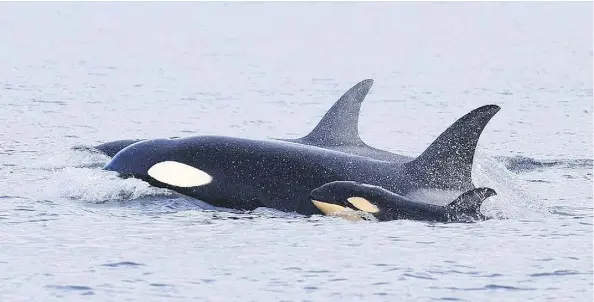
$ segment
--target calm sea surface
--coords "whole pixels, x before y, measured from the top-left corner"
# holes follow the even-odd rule
[[[592,3],[115,3],[2,3],[0,12],[0,301],[358,301],[593,301],[592,86],[593,55]],[[473,224],[438,224],[412,221],[352,222],[322,216],[302,217],[262,208],[249,215],[215,211],[198,201],[181,197],[134,179],[122,180],[100,170],[109,158],[70,148],[126,138],[151,138],[213,134],[258,138],[296,138],[308,133],[339,96],[358,81],[372,77],[376,82],[362,107],[360,131],[364,141],[376,147],[411,156],[418,155],[455,120],[476,107],[491,103],[503,107],[481,135],[473,175],[476,184],[493,187],[499,194],[484,203],[483,212],[498,218]]]

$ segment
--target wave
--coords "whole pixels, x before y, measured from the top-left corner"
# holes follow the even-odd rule
[[[477,151],[474,162],[473,173],[473,181],[477,187],[484,186],[490,187],[496,191],[498,194],[489,198],[482,204],[481,211],[486,215],[494,218],[503,219],[520,219],[551,214],[550,210],[546,207],[545,203],[536,196],[527,193],[524,187],[531,184],[523,180],[515,173],[505,168],[504,164],[496,159],[481,152]]]
[[[549,168],[581,169],[583,168],[592,169],[594,165],[594,159],[561,159],[539,160],[534,158],[522,156],[504,157],[506,156],[498,156],[494,158],[504,163],[505,167],[509,170],[515,173],[525,173],[537,170],[543,170]]]
[[[128,179],[123,179],[117,176],[117,173],[108,171],[91,168],[71,167],[66,167],[56,171],[47,181],[44,194],[60,198],[72,199],[97,204],[112,202],[118,202],[134,200],[156,196],[163,197],[169,197],[173,194],[171,191],[150,186],[149,184],[141,180],[132,178]]]

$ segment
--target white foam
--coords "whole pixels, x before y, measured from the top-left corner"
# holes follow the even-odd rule
[[[490,187],[496,191],[497,195],[487,198],[480,209],[485,215],[501,218],[515,218],[513,219],[526,218],[535,215],[549,214],[549,211],[544,203],[540,201],[537,197],[529,195],[523,190],[523,186],[527,186],[529,184],[524,182],[515,174],[506,169],[504,165],[486,154],[477,150],[474,160],[473,173],[473,180],[476,187]]]
[[[104,203],[114,201],[134,200],[143,197],[157,195],[169,195],[173,194],[171,191],[150,186],[149,184],[141,180],[132,178],[128,179],[123,179],[119,177],[113,172],[103,170],[84,168],[68,167],[55,172],[48,180],[43,190],[43,195],[79,200],[92,203]]]
[[[107,155],[97,152],[91,152],[84,150],[61,149],[51,153],[51,155],[44,155],[39,158],[29,162],[25,166],[32,169],[39,169],[50,170],[63,169],[69,167],[77,167],[96,168],[103,167],[111,159]]]

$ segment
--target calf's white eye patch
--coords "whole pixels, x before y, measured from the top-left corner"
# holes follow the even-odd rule
[[[313,204],[325,214],[328,215],[341,217],[351,221],[357,221],[362,220],[362,217],[360,216],[352,209],[329,203],[327,203],[315,200],[312,200]]]
[[[201,170],[185,164],[173,161],[163,161],[165,162],[160,162],[152,166],[148,171],[148,175],[160,182],[174,186],[181,187],[192,187],[205,185],[210,183],[213,178],[207,173]]]
[[[379,208],[376,206],[370,203],[367,199],[360,197],[351,197],[347,199],[347,201],[360,210],[366,212],[371,213],[375,213],[379,212]]]

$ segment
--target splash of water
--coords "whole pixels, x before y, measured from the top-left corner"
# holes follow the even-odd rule
[[[91,147],[85,148],[87,149],[76,148],[65,150],[59,150],[51,153],[51,156],[46,156],[42,155],[39,159],[30,163],[28,168],[46,170],[55,170],[64,169],[69,167],[88,168],[100,168],[106,165],[110,158],[106,155],[97,151],[93,151]]]
[[[535,215],[546,215],[550,213],[545,204],[539,201],[538,197],[532,196],[525,193],[522,188],[528,184],[521,180],[518,175],[508,170],[503,163],[496,160],[483,152],[477,151],[474,158],[473,175],[473,180],[476,186],[484,186],[492,188],[497,192],[497,195],[489,198],[484,202],[481,211],[486,215],[502,219],[517,219],[531,217]]]
[[[72,167],[67,167],[58,171],[50,178],[46,188],[50,188],[50,192],[45,193],[57,195],[63,198],[80,200],[85,202],[98,203],[114,202],[132,200],[156,195],[169,196],[172,194],[169,190],[152,187],[147,183],[138,179],[123,179],[119,177],[113,172],[96,169]]]

